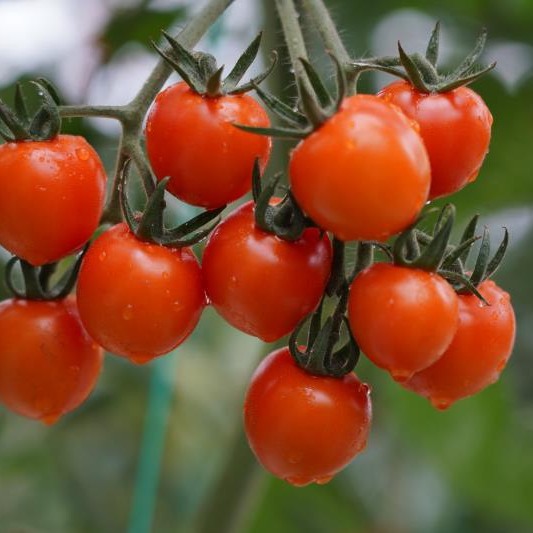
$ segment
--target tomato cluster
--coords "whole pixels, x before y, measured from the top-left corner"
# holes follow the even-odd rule
[[[257,88],[258,78],[238,88],[235,71],[242,72],[259,40],[254,41],[225,81],[212,58],[192,53],[167,36],[172,54],[158,50],[185,79],[158,94],[147,119],[145,132],[148,163],[148,201],[143,214],[133,213],[127,199],[128,160],[114,186],[121,199],[122,220],[90,240],[102,222],[105,174],[97,153],[81,138],[50,132],[48,138],[9,139],[0,148],[0,244],[19,257],[26,290],[16,289],[9,266],[8,281],[16,296],[0,304],[0,401],[15,412],[50,423],[80,404],[93,389],[101,367],[103,349],[141,365],[181,345],[195,328],[206,305],[211,305],[233,327],[270,343],[292,334],[287,346],[269,354],[254,373],[244,403],[244,423],[251,447],[265,469],[295,485],[327,482],[365,448],[372,419],[370,388],[353,373],[359,350],[404,387],[427,398],[440,410],[496,382],[512,351],[516,324],[509,296],[489,278],[503,256],[505,240],[493,260],[488,260],[488,235],[484,235],[473,273],[464,265],[475,235],[471,224],[457,247],[448,243],[453,217],[445,207],[431,235],[416,227],[426,202],[457,191],[476,178],[488,148],[492,116],[480,97],[455,79],[453,88],[434,80],[431,90],[406,80],[387,86],[376,95],[344,95],[341,72],[336,105],[301,105],[307,115]],[[255,87],[267,105],[300,128],[291,131],[303,140],[291,151],[288,167],[289,190],[282,199],[275,196],[276,180],[260,184],[271,150],[271,135],[290,131],[271,128],[265,109],[244,91]],[[208,209],[172,231],[163,225],[164,189],[186,203]],[[66,280],[50,288],[55,262],[87,245],[69,280],[78,279],[74,297]],[[348,274],[344,247],[347,241],[359,241],[355,269]],[[234,208],[215,229],[221,210],[253,189],[254,199]],[[191,247],[210,233],[200,263]],[[373,249],[383,250],[391,259],[374,263]],[[411,59],[400,50],[406,72],[413,74]],[[343,327],[348,341],[338,349]],[[307,327],[306,343],[298,340]]]

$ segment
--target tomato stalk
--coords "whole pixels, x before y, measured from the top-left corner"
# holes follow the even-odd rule
[[[140,143],[144,118],[151,104],[172,72],[172,68],[164,60],[160,59],[148,78],[134,98],[127,104],[120,106],[61,106],[59,110],[61,117],[99,117],[116,119],[121,123],[122,131],[114,173],[114,179],[109,200],[102,216],[101,223],[117,223],[122,220],[119,195],[120,173],[125,161],[131,158],[135,163],[141,176],[145,190],[149,194],[154,190],[154,184],[147,171],[149,167]],[[188,48],[193,47],[234,0],[210,0],[205,6],[184,28],[177,37],[181,45]]]

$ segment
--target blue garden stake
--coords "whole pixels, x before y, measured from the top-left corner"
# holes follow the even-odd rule
[[[166,356],[156,359],[152,364],[152,370],[149,387],[148,400],[144,429],[141,445],[128,529],[128,533],[150,533],[156,505],[161,463],[173,392],[173,379],[176,360],[176,354],[174,352]]]

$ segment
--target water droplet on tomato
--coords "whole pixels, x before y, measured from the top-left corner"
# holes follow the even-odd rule
[[[315,481],[317,484],[322,485],[326,484],[332,480],[333,476],[325,476],[323,477],[317,478]]]
[[[87,161],[89,158],[89,151],[84,148],[78,148],[80,149],[76,149],[76,154],[79,160],[80,159],[82,161]]]
[[[390,372],[391,375],[394,380],[401,383],[406,381],[412,376],[412,372],[400,369],[391,369]]]
[[[102,251],[99,255],[98,257],[100,261],[104,261],[105,260],[107,255],[105,251]]]
[[[291,476],[284,479],[292,485],[298,487],[302,487],[307,485],[311,482],[310,481],[309,479],[295,476]]]
[[[301,454],[297,453],[294,453],[290,455],[289,454],[288,461],[291,464],[296,464],[300,462],[302,458]]]
[[[57,422],[59,420],[60,416],[59,414],[51,414],[53,415],[48,415],[41,417],[40,421],[46,425],[50,426]]]
[[[430,401],[433,406],[434,407],[439,410],[445,410],[450,407],[452,403],[449,399],[441,398],[430,398]]]
[[[496,369],[498,373],[501,373],[505,367],[506,365],[506,360],[504,359],[505,360],[501,360],[497,365]]]
[[[168,279],[169,277],[169,273],[166,271],[165,270],[162,274],[162,276],[164,279]]]
[[[133,316],[133,305],[131,304],[127,304],[122,313],[122,318],[125,320],[131,320]]]

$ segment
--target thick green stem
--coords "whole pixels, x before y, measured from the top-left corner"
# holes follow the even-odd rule
[[[301,0],[304,9],[307,13],[317,29],[328,52],[335,55],[345,70],[349,94],[354,94],[356,91],[356,85],[358,73],[347,67],[352,60],[341,39],[339,33],[327,8],[322,0]]]
[[[295,77],[297,81],[297,88],[300,99],[302,99],[302,85],[307,93],[313,96],[314,92],[300,59],[308,59],[308,56],[304,39],[299,22],[299,15],[295,8],[293,0],[276,0],[276,8],[278,13],[286,43]]]
[[[98,106],[82,105],[78,106],[74,105],[69,105],[67,106],[60,106],[59,109],[60,116],[64,118],[79,117],[94,117],[113,118],[121,121],[124,114],[124,106]]]

